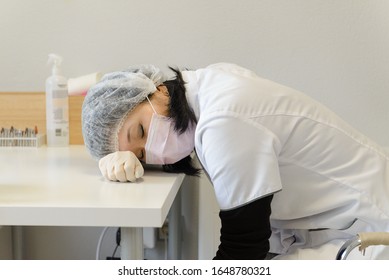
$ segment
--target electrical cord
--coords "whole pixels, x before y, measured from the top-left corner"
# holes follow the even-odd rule
[[[102,231],[99,238],[96,250],[96,260],[99,260],[100,258],[101,251],[101,247],[103,243],[104,238],[109,228],[110,227],[105,227]],[[118,228],[116,234],[116,246],[112,254],[112,255],[111,259],[115,259],[115,255],[117,250],[120,245],[121,239],[121,230],[122,229]]]
[[[110,227],[105,227],[102,231],[99,238],[96,250],[96,260],[99,260],[100,259],[100,255],[101,247],[102,243],[107,231],[109,228]]]
[[[112,260],[116,259],[115,256],[117,250],[119,246],[120,245],[116,245],[111,257]]]
[[[116,232],[116,245],[111,257],[112,260],[117,259],[121,259],[119,258],[115,258],[115,255],[117,250],[120,245],[121,241],[121,228],[119,227]]]

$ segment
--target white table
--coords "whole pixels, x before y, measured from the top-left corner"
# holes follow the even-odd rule
[[[180,205],[173,204],[184,178],[184,174],[168,174],[158,170],[150,171],[146,169],[144,177],[135,183],[108,182],[100,174],[97,163],[88,155],[84,146],[71,146],[63,148],[51,148],[47,147],[33,148],[0,148],[0,225],[21,226],[106,226],[122,227],[122,259],[143,259],[143,227],[161,227],[170,211],[172,228],[178,228],[177,223],[180,219]],[[175,240],[175,244],[169,244],[169,248],[179,249],[179,241]],[[169,258],[177,258],[177,251]],[[169,238],[170,243],[174,241]]]

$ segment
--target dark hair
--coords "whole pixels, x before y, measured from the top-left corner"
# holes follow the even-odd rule
[[[196,117],[193,111],[190,107],[187,101],[185,93],[185,83],[179,70],[169,67],[176,75],[174,79],[165,81],[164,84],[167,88],[170,96],[169,111],[169,116],[174,120],[175,126],[175,130],[182,134],[186,130],[191,123],[195,124],[197,121]],[[192,160],[191,156],[188,156],[173,164],[163,165],[163,171],[170,173],[184,173],[187,175],[199,176],[201,169],[195,167]]]

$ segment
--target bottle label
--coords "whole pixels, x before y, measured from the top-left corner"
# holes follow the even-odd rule
[[[68,93],[66,87],[64,88],[58,88],[52,90],[52,98],[47,104],[47,114],[48,120],[46,130],[47,128],[47,142],[48,146],[67,146],[69,143],[69,116]]]
[[[68,112],[68,106],[67,91],[65,90],[53,90],[53,99],[52,116],[55,124],[56,123],[67,123],[69,119]]]
[[[67,98],[68,93],[66,89],[66,88],[64,89],[59,89],[53,90],[53,99],[62,98]]]

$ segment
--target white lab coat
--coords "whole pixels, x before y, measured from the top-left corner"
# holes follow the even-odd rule
[[[232,209],[273,193],[271,222],[273,233],[270,241],[272,253],[291,255],[295,253],[298,258],[335,258],[334,254],[345,239],[351,237],[361,231],[389,231],[389,156],[385,150],[353,128],[328,109],[300,92],[259,77],[253,72],[236,65],[222,63],[213,65],[194,71],[182,71],[183,78],[186,82],[187,98],[198,119],[195,140],[196,153],[213,184],[219,205],[222,210]],[[381,252],[382,247],[377,247],[367,253],[367,258],[385,258],[389,259],[389,255]],[[324,253],[326,246],[335,243],[329,256]],[[318,248],[314,255],[303,252],[311,252],[313,248]]]

